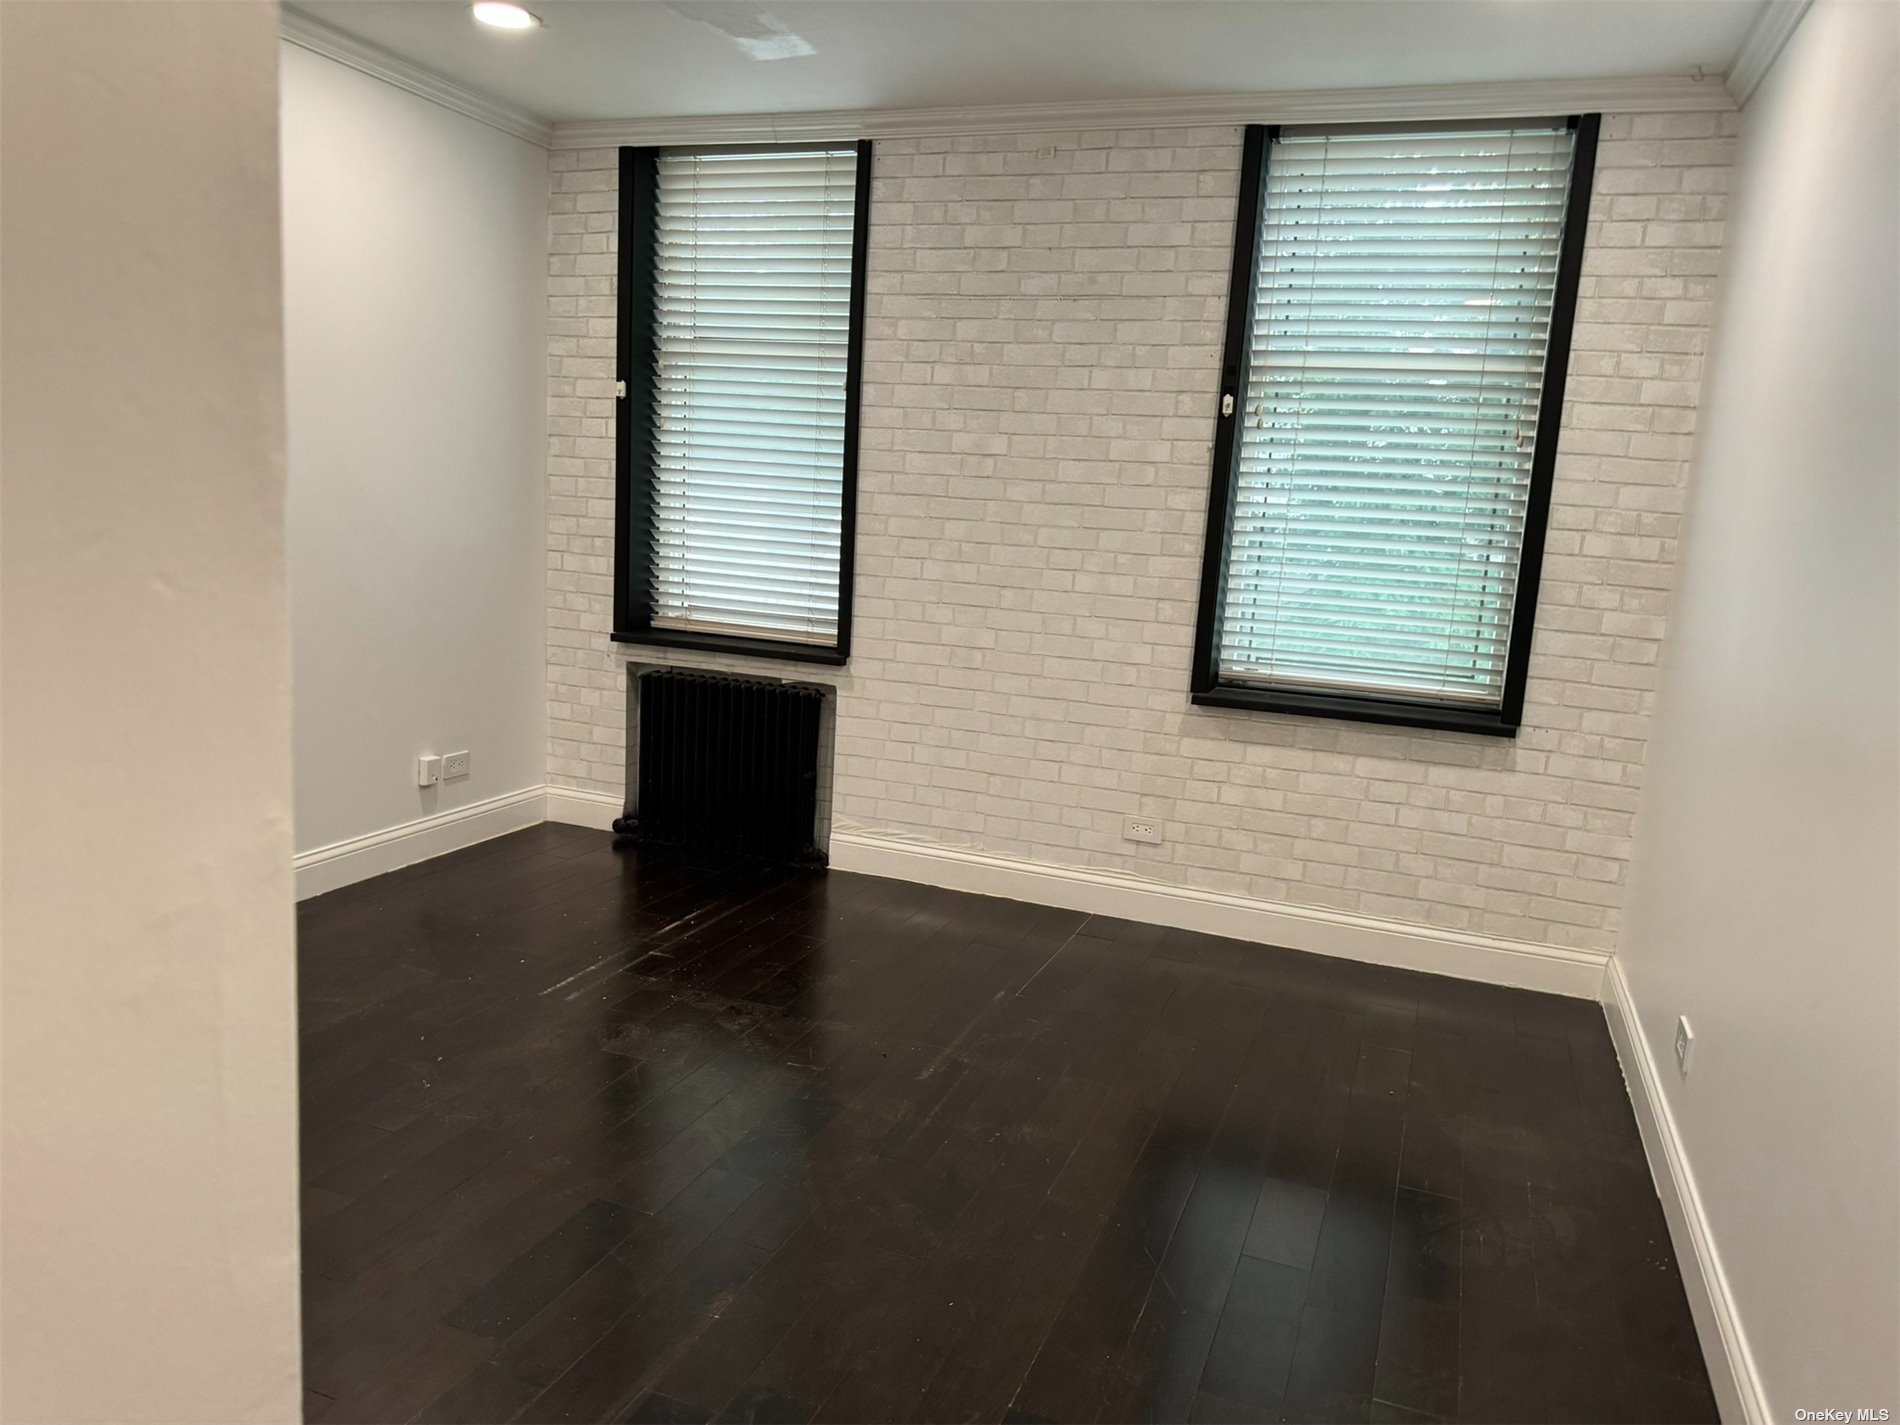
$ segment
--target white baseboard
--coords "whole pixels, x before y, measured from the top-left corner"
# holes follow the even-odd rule
[[[1767,1425],[1772,1418],[1692,1171],[1622,967],[1613,961],[1605,977],[1603,1000],[1611,1037],[1627,1082],[1651,1171],[1662,1203],[1721,1417],[1734,1425]]]
[[[545,790],[545,820],[601,830],[610,830],[613,821],[624,814],[623,799],[613,795],[579,789],[549,786]]]
[[[538,785],[298,854],[293,859],[297,899],[301,900],[539,823],[546,818],[544,788]]]
[[[1109,871],[1044,864],[852,831],[834,831],[830,841],[830,864],[834,868],[1144,922],[1361,961],[1591,999],[1600,999],[1608,954],[1538,945],[1169,885]]]
[[[834,831],[829,842],[832,868],[1184,929],[1224,937],[1496,984],[1601,1000],[1660,1196],[1722,1417],[1739,1425],[1769,1425],[1771,1417],[1687,1158],[1622,967],[1608,954],[1539,945],[1164,884],[1105,870],[1039,863],[853,831]],[[297,898],[302,899],[546,820],[604,830],[624,811],[620,797],[580,789],[536,786],[296,856]]]

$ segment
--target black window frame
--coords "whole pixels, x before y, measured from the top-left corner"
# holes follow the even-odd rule
[[[624,146],[619,149],[616,376],[621,394],[616,401],[613,641],[838,666],[849,660],[852,621],[866,267],[873,144],[869,139],[854,142],[857,155],[843,442],[837,633],[834,644],[658,627],[653,622],[652,591],[654,520],[654,424],[656,411],[655,244],[658,210],[658,161],[665,148]],[[845,144],[820,142],[676,146],[696,152],[749,153],[803,152]]]
[[[1586,113],[1561,119],[1575,134],[1573,163],[1562,235],[1519,564],[1500,707],[1465,709],[1440,703],[1371,694],[1310,692],[1220,680],[1218,654],[1221,610],[1247,386],[1261,226],[1272,147],[1281,126],[1249,125],[1243,136],[1241,178],[1216,421],[1190,692],[1192,704],[1509,737],[1515,736],[1521,724],[1595,165],[1601,116]],[[1337,126],[1368,131],[1419,125],[1354,124]],[[1496,123],[1527,124],[1541,121],[1528,117]]]

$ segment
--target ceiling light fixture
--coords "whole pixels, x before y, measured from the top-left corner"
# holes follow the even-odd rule
[[[475,20],[492,27],[511,30],[527,30],[541,25],[541,19],[526,9],[508,0],[474,0],[472,11]]]

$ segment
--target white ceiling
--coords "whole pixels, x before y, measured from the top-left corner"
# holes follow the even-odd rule
[[[464,0],[299,0],[297,10],[454,81],[551,121],[895,109],[1526,80],[1591,79],[1726,72],[1767,0],[758,0],[524,0],[546,27],[518,34],[475,24]]]

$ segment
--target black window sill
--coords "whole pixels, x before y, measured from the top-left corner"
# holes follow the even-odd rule
[[[1378,724],[1514,738],[1520,723],[1498,710],[1461,709],[1439,705],[1226,684],[1218,684],[1209,689],[1191,693],[1193,705],[1322,717]]]
[[[845,666],[849,651],[833,646],[805,644],[768,639],[667,629],[650,628],[630,631],[616,630],[611,635],[613,642],[665,647],[831,666]]]

